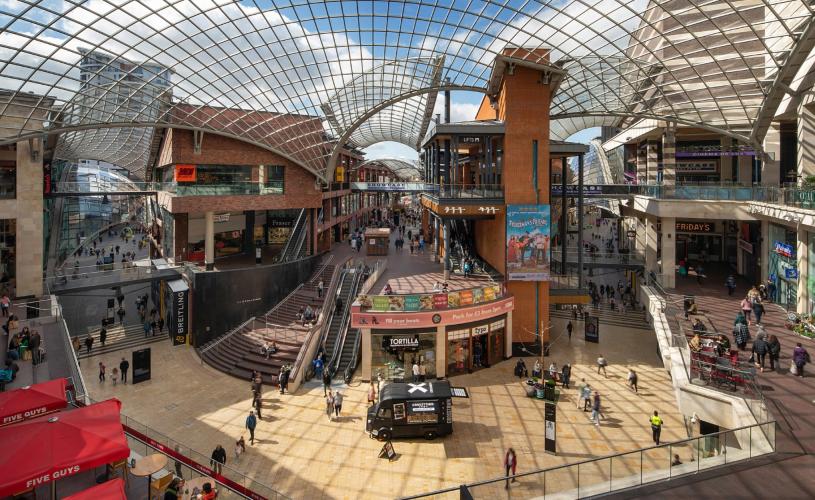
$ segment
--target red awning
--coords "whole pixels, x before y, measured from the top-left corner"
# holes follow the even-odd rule
[[[42,417],[11,426],[0,428],[0,470],[0,498],[35,487],[109,463],[128,458],[130,453],[120,420],[120,402],[114,398],[100,403],[55,415]]]
[[[67,380],[62,378],[22,388],[0,393],[0,426],[6,425],[41,416],[48,413],[62,409],[67,406],[66,393]]]
[[[64,498],[62,500],[127,500],[124,487],[124,482],[120,477],[106,482]]]

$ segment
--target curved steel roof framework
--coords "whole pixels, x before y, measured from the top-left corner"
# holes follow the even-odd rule
[[[384,167],[394,174],[399,180],[421,180],[423,174],[423,170],[421,165],[418,161],[414,161],[397,158],[378,158],[364,161],[353,168],[353,170],[369,166],[380,165]]]
[[[814,46],[811,3],[803,0],[499,0],[495,1],[451,0],[383,1],[227,0],[25,0],[0,3],[0,89],[43,96],[35,105],[0,107],[3,120],[0,145],[39,134],[31,126],[47,107],[52,117],[46,125],[50,133],[112,128],[175,127],[213,132],[247,141],[283,155],[326,180],[341,137],[356,145],[395,139],[414,146],[439,88],[486,89],[495,55],[530,54],[529,49],[549,49],[537,62],[559,65],[568,72],[552,102],[551,115],[556,120],[602,122],[598,117],[617,117],[619,126],[643,117],[701,126],[759,144],[783,93],[783,86]],[[97,136],[67,138],[66,154],[112,161],[123,154],[120,141],[107,132]],[[139,132],[119,131],[137,144],[150,143]],[[139,169],[141,151],[124,159]],[[87,53],[101,55],[88,66]]]

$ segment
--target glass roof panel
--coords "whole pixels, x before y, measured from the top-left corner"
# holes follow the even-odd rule
[[[548,61],[568,71],[552,101],[551,117],[572,127],[580,123],[606,123],[611,116],[622,126],[641,118],[659,118],[762,139],[761,130],[780,99],[778,92],[803,47],[812,49],[812,5],[805,0],[506,0],[471,2],[424,0],[409,3],[380,1],[176,0],[67,0],[59,1],[0,1],[0,117],[13,117],[0,125],[0,144],[41,133],[40,126],[62,134],[57,152],[67,159],[87,158],[115,162],[141,177],[155,147],[153,127],[180,127],[227,135],[275,151],[326,179],[332,153],[345,144],[360,147],[387,139],[414,146],[426,127],[440,86],[486,91],[496,54],[548,53]]]

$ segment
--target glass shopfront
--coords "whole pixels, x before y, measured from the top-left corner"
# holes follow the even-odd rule
[[[797,292],[799,271],[797,267],[797,257],[796,253],[797,241],[797,235],[795,231],[780,225],[769,224],[769,278],[776,284],[775,302],[789,310],[795,310],[797,302]]]
[[[465,373],[487,367],[504,359],[506,316],[499,317],[501,318],[464,325],[447,326],[447,376]]]
[[[428,330],[372,330],[371,339],[371,350],[372,354],[371,367],[371,372],[374,379],[381,373],[383,380],[398,381],[412,381],[412,367],[415,361],[426,379],[436,378],[436,329]]]

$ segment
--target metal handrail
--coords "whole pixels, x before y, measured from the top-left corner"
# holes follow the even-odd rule
[[[255,320],[254,316],[241,323],[240,325],[229,331],[220,337],[215,339],[211,341],[206,345],[199,349],[199,357],[207,352],[231,336],[238,331],[244,328],[246,325]],[[203,358],[201,358],[201,363],[203,363]]]
[[[674,447],[691,444],[705,438],[719,438],[723,435],[734,434],[741,431],[750,431],[751,437],[753,428],[761,428],[765,426],[776,426],[776,420],[760,423],[717,432],[646,447],[625,452],[621,452],[562,465],[494,478],[442,489],[416,495],[402,497],[398,500],[411,500],[424,498],[489,484],[502,482],[516,478],[549,473],[572,468],[578,468],[582,465],[592,464],[637,453],[641,454],[653,450],[670,450]],[[776,449],[775,439],[768,439],[772,452]],[[615,491],[626,488],[630,488],[630,485],[622,488],[608,490]],[[637,487],[647,483],[642,480],[641,473],[641,481]],[[727,464],[736,463],[733,461],[728,461]],[[667,458],[672,458],[669,453]],[[762,431],[765,436],[768,435]]]
[[[351,377],[357,366],[359,361],[359,351],[360,353],[362,335],[360,330],[356,329],[354,344],[354,348],[351,359],[343,375],[343,379],[346,384],[350,382]]]
[[[287,256],[292,244],[292,242],[295,238],[299,238],[299,234],[298,232],[301,228],[301,223],[306,215],[306,209],[301,209],[301,211],[297,218],[293,227],[292,232],[286,243],[278,256],[277,261],[282,262],[287,260]]]
[[[334,351],[329,362],[331,369],[331,374],[335,373],[339,363],[349,327],[350,320],[351,302],[350,298],[353,297],[358,289],[361,279],[363,265],[358,265],[355,271],[356,275],[351,283],[349,298],[350,299],[343,304],[344,308],[340,326],[338,333],[341,337],[336,340],[334,346]]]

